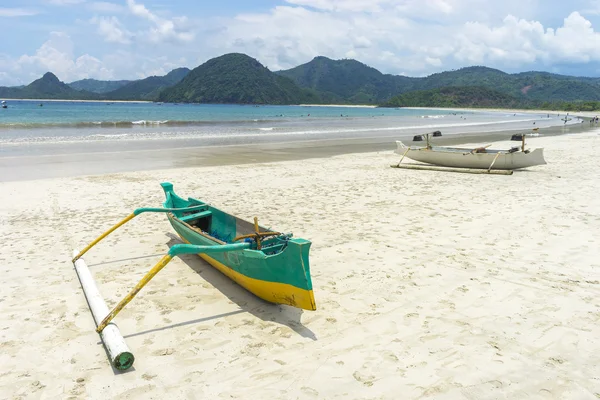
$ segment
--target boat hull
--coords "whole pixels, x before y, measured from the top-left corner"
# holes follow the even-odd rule
[[[535,149],[527,153],[520,151],[510,153],[498,150],[488,150],[484,153],[478,153],[472,152],[468,149],[436,147],[428,149],[424,147],[418,148],[405,146],[401,141],[397,141],[397,148],[395,152],[412,160],[439,166],[463,168],[484,169],[489,169],[493,162],[493,169],[506,170],[512,170],[526,168],[533,166],[546,164],[543,155],[543,149]]]
[[[229,278],[244,288],[265,301],[278,304],[284,304],[303,309],[316,310],[309,265],[309,251],[311,243],[305,239],[291,238],[285,242],[284,248],[274,254],[266,254],[262,251],[249,249],[219,253],[199,254],[200,257]],[[215,238],[182,220],[174,214],[168,214],[169,221],[174,229],[184,242],[195,245],[208,246],[220,245],[227,243]],[[217,220],[221,217],[235,218],[211,206],[207,206]],[[165,206],[178,208],[182,206],[172,197],[168,196]],[[229,238],[238,236],[235,230]],[[229,229],[237,229],[234,223]]]

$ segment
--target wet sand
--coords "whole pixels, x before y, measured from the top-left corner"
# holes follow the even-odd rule
[[[315,140],[224,146],[187,147],[152,150],[109,152],[97,152],[32,156],[0,157],[0,182],[65,177],[175,168],[245,164],[259,162],[271,162],[289,160],[301,160],[319,157],[329,157],[344,154],[394,150],[396,146],[394,140],[400,140],[412,143],[412,135],[401,134],[394,138],[387,136],[375,136],[367,138],[353,139]],[[502,131],[479,134],[475,133],[454,134],[435,138],[435,143],[441,145],[459,145],[472,142],[489,142],[509,139],[511,135],[517,132],[530,132],[530,130],[521,129],[517,131]],[[571,133],[585,132],[591,129],[588,122],[582,124],[540,129],[539,132],[542,137]],[[415,142],[419,145],[425,142]]]

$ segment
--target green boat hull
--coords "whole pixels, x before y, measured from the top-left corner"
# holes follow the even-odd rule
[[[209,254],[198,254],[207,262],[234,281],[257,296],[269,302],[288,305],[309,310],[316,309],[310,273],[309,260],[310,241],[298,238],[292,238],[290,234],[278,234],[262,241],[260,250],[252,237],[244,240],[255,244],[249,249],[225,252],[213,252]],[[193,206],[205,206],[190,212],[177,211],[167,214],[169,221],[179,236],[187,243],[204,246],[213,246],[232,244],[237,236],[250,235],[254,232],[254,225],[222,211],[212,206],[194,198],[183,199],[174,193],[172,183],[161,183],[166,197],[164,208],[185,208]],[[260,231],[268,231],[262,227]]]

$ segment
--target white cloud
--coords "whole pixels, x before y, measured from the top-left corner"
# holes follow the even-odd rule
[[[352,57],[388,73],[404,72],[415,76],[475,64],[507,69],[521,68],[534,69],[555,64],[600,62],[600,33],[596,32],[591,22],[577,12],[571,13],[558,28],[549,28],[533,18],[525,19],[507,11],[523,11],[523,15],[535,15],[536,0],[507,0],[491,3],[480,0],[406,0],[402,1],[382,0],[286,0],[291,6],[278,6],[265,13],[241,14],[223,23],[225,30],[206,40],[223,53],[229,51],[246,52],[272,69],[289,68],[308,61],[315,56],[322,55],[332,58]]]
[[[90,20],[91,23],[97,25],[97,33],[104,38],[105,41],[114,43],[127,44],[131,43],[131,38],[133,34],[122,27],[122,25],[117,17],[111,16],[113,17],[95,17]]]
[[[34,55],[23,55],[16,60],[8,63],[13,71],[19,70],[23,73],[24,79],[19,83],[28,83],[33,79],[37,79],[45,72],[50,71],[57,75],[61,80],[68,81],[90,77],[107,78],[111,78],[113,74],[112,70],[107,69],[100,60],[88,54],[85,54],[78,57],[74,57],[74,47],[73,43],[68,35],[62,32],[52,32],[49,39],[38,49]]]
[[[22,8],[0,8],[0,17],[11,17],[32,16],[38,14],[38,12],[34,10]]]
[[[563,25],[555,30],[550,28],[544,29],[543,25],[536,21],[528,21],[509,15],[503,21],[502,25],[495,27],[489,27],[479,23],[467,23],[459,35],[460,43],[456,56],[457,60],[472,62],[484,63],[490,61],[499,62],[503,64],[514,63],[521,65],[531,64],[539,61],[549,64],[560,62],[565,63],[586,63],[592,61],[600,61],[600,33],[594,31],[591,23],[577,12],[573,12],[564,21]]]
[[[194,15],[193,6],[187,16],[177,17],[164,8],[155,8],[143,0],[86,0],[81,10],[94,13],[86,20],[96,42],[100,39],[108,44],[90,42],[88,32],[72,33],[78,48],[90,49],[88,54],[74,54],[73,48],[62,48],[53,36],[33,54],[24,56],[19,65],[16,59],[0,59],[0,85],[14,74],[29,82],[31,75],[55,69],[69,80],[84,74],[128,79],[167,72],[184,64],[179,59],[195,60],[190,67],[227,52],[242,52],[256,58],[272,70],[290,68],[309,61],[315,56],[322,55],[335,59],[353,58],[387,73],[420,76],[470,65],[485,65],[505,70],[546,70],[564,73],[565,66],[586,66],[591,73],[600,69],[600,41],[596,15],[600,15],[600,0],[573,0],[567,3],[553,0],[543,4],[538,0],[505,0],[494,2],[483,0],[280,0],[280,4],[264,12],[246,13],[217,18]],[[75,4],[76,0],[55,0],[63,4]],[[18,64],[22,69],[10,67]]]
[[[179,17],[171,19],[162,18],[148,10],[143,4],[134,2],[136,0],[127,0],[127,4],[130,12],[137,17],[144,19],[152,23],[152,26],[145,32],[137,37],[147,39],[152,42],[158,43],[166,41],[172,41],[191,42],[195,36],[189,25],[186,17]]]

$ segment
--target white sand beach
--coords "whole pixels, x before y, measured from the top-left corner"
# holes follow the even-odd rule
[[[543,147],[548,164],[503,177],[389,168],[400,156],[388,151],[266,163],[188,168],[0,183],[0,235],[2,239],[0,301],[0,399],[470,399],[597,399],[600,395],[600,205],[598,198],[600,133],[596,130],[583,134],[528,138],[529,147]],[[161,205],[163,197],[159,182],[172,181],[178,194],[197,197],[243,218],[259,217],[260,223],[312,241],[310,264],[318,311],[308,312],[263,302],[223,276],[195,255],[174,259],[115,319],[136,359],[133,369],[121,374],[111,368],[69,257],[73,249],[86,244],[137,207]],[[109,306],[114,306],[177,240],[164,215],[142,215],[84,256]]]

